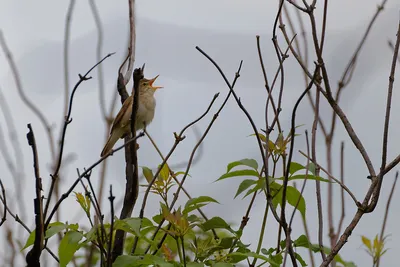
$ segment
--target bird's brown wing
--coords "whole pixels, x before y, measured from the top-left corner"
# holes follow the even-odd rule
[[[133,96],[131,95],[125,100],[120,110],[114,120],[111,128],[111,132],[117,127],[123,127],[123,124],[128,122],[123,122],[124,117],[128,116],[126,115],[130,116],[130,114],[128,115],[127,113],[132,107]]]

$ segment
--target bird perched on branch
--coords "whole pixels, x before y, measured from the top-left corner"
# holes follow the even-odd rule
[[[150,124],[154,117],[156,104],[154,94],[156,90],[163,87],[157,86],[153,86],[153,84],[159,75],[157,76],[150,80],[145,78],[141,79],[139,83],[139,101],[138,108],[136,116],[135,129],[139,130]],[[131,94],[124,102],[120,110],[114,120],[111,129],[109,137],[101,153],[101,157],[102,157],[112,150],[115,144],[119,139],[124,137],[131,132],[131,125],[130,121],[132,112],[134,93]]]

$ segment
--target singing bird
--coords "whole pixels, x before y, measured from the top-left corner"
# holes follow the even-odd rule
[[[154,96],[156,90],[163,87],[157,86],[153,86],[153,84],[159,75],[150,80],[145,78],[141,79],[139,83],[139,103],[136,118],[135,126],[136,130],[143,129],[145,125],[149,125],[154,118],[156,102]],[[120,110],[114,120],[111,129],[109,137],[101,153],[101,157],[102,157],[112,150],[115,144],[119,139],[124,137],[131,132],[131,126],[130,122],[132,111],[133,102],[134,96],[134,92],[132,92],[132,95],[127,98],[124,102]]]

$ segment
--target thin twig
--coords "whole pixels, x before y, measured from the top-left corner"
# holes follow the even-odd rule
[[[385,237],[384,235],[387,221],[390,208],[391,201],[393,196],[397,181],[398,179],[399,173],[397,170],[395,177],[388,199],[386,204],[385,213],[382,225],[380,236],[380,242],[384,242],[382,241],[386,238]],[[376,262],[376,267],[379,267],[381,257],[378,257],[377,264]]]
[[[188,162],[186,170],[184,176],[181,181],[182,182],[178,182],[178,191],[174,194],[174,198],[169,208],[172,209],[172,208],[177,200],[179,193],[182,188],[183,192],[185,190],[183,186],[183,184],[189,172],[189,170],[194,161],[195,154],[197,150],[208,133],[214,123],[225,106],[232,93],[233,92],[229,91],[220,107],[214,115],[207,128],[203,135],[200,137],[192,152]],[[240,76],[240,72],[242,67],[242,61],[241,61],[238,68],[237,72],[235,74],[234,79],[232,83],[233,88],[234,87],[237,81]],[[157,234],[165,220],[162,220],[153,235],[153,238],[155,238]],[[158,250],[161,246],[164,239],[165,241],[166,234],[164,234],[162,240],[163,241],[158,244]],[[217,239],[218,237],[214,229],[211,230],[213,230],[214,238]],[[202,214],[205,218],[207,221],[207,217],[206,216]],[[148,248],[146,251],[150,248],[148,246]],[[202,213],[200,209],[200,213]]]
[[[4,209],[3,211],[4,213],[0,223],[0,228],[6,220],[7,214],[7,201],[5,189],[3,183],[1,179],[0,180],[0,184],[2,195],[2,197],[4,201],[3,202],[3,209]]]
[[[229,82],[226,77],[222,70],[219,66],[210,56],[197,46],[196,45],[196,49],[206,57],[217,69],[221,75],[227,85],[229,89],[232,93],[238,105],[244,113],[249,121],[254,132],[259,148],[264,164],[266,161],[266,157],[264,153],[264,149],[259,136],[258,131],[253,119],[252,118],[246,109],[242,104],[240,98],[239,98]],[[267,199],[269,202],[270,207],[273,207],[272,202],[270,191],[269,183],[266,183]],[[280,220],[274,208],[270,208],[273,212],[275,219],[279,222]]]
[[[303,62],[303,61],[299,53],[296,52],[296,51],[291,44],[290,46],[290,40],[286,31],[285,26],[283,23],[282,16],[280,18],[280,26],[279,26],[282,32],[286,42],[288,45],[292,54],[295,58],[301,67],[306,78],[305,77],[306,82],[306,86],[308,83],[307,78],[312,79],[312,75],[310,71],[309,71],[307,67],[309,65],[305,64],[308,62]],[[324,124],[323,120],[319,117],[318,120],[321,130],[325,136],[327,133],[327,131]],[[316,108],[311,95],[310,93],[307,95],[312,108],[315,115],[316,109]],[[322,91],[321,85],[317,81],[315,84],[320,92],[321,91]]]
[[[322,120],[320,120],[319,112],[320,108],[320,96],[321,92],[317,88],[316,92],[316,96],[314,113],[314,117],[312,129],[311,156],[312,160],[315,165],[315,176],[319,176],[320,169],[317,164],[316,144],[317,132],[319,121],[321,121],[320,125],[322,126]],[[316,183],[316,197],[317,201],[318,221],[318,243],[320,250],[321,257],[324,261],[326,258],[325,252],[323,250],[323,221],[322,204],[321,195],[320,182],[317,178]]]
[[[114,220],[114,204],[115,196],[113,196],[112,191],[112,185],[110,185],[110,194],[109,198],[111,211],[111,218],[109,235],[109,239],[107,251],[107,266],[110,267],[112,266],[112,257],[111,253],[113,240]]]
[[[302,100],[306,95],[307,93],[312,87],[317,76],[319,70],[319,66],[317,65],[314,72],[314,75],[307,88],[303,92],[296,102],[293,109],[291,123],[291,129],[290,133],[291,139],[291,143],[287,162],[284,181],[283,180],[282,191],[281,214],[281,221],[286,223],[285,206],[286,208],[286,197],[287,189],[289,178],[289,174],[290,166],[292,162],[293,152],[294,152],[296,125],[296,119],[297,109],[300,104]],[[286,233],[286,249],[290,254],[292,249],[293,250],[290,238],[290,231],[291,233],[290,224],[284,229]],[[286,262],[284,261],[284,267]],[[294,255],[290,257],[295,257]]]
[[[159,167],[152,180],[153,181],[150,181],[145,193],[143,200],[142,205],[140,212],[139,217],[142,218],[144,217],[144,213],[151,187],[152,187],[163,167],[166,163],[175,150],[179,143],[185,139],[185,138],[184,134],[187,129],[199,121],[207,115],[215,101],[218,97],[220,93],[218,93],[214,95],[214,96],[205,112],[198,118],[195,120],[191,122],[184,127],[179,134],[175,133],[174,132],[175,140],[175,141],[172,147],[167,155]],[[138,243],[138,237],[135,237],[135,238],[131,253],[134,254],[135,251]],[[161,227],[161,224],[165,221],[163,220],[162,220],[153,236],[154,237]],[[183,178],[180,184],[181,186],[183,182]],[[146,250],[147,251],[149,250],[149,246]]]
[[[46,227],[50,223],[52,218],[60,205],[70,194],[74,189],[81,179],[84,178],[89,173],[97,166],[101,163],[107,158],[128,145],[137,139],[144,136],[144,132],[142,131],[134,138],[132,138],[127,142],[120,146],[115,149],[112,150],[87,168],[85,170],[75,181],[65,193],[61,195],[61,198],[57,201],[49,215],[46,220]]]
[[[355,196],[347,186],[327,171],[327,170],[317,163],[313,161],[312,157],[311,160],[315,165],[317,169],[318,168],[322,170],[325,174],[341,186],[349,195],[353,200],[357,207],[361,205]],[[307,154],[300,150],[299,149],[299,153],[303,155],[303,156],[307,158]]]
[[[363,144],[354,130],[350,122],[347,118],[345,114],[336,101],[333,97],[329,78],[328,73],[324,60],[322,56],[322,52],[320,49],[317,34],[315,17],[313,12],[315,7],[313,5],[310,9],[309,15],[311,23],[314,46],[316,52],[318,65],[320,66],[323,80],[325,88],[325,91],[321,91],[334,111],[340,119],[354,145],[359,151],[368,169],[370,175],[373,180],[377,179],[376,178],[376,173],[371,160]],[[321,88],[317,87],[319,89]]]
[[[397,39],[394,50],[392,62],[391,70],[389,78],[389,82],[387,94],[387,99],[385,116],[384,125],[384,129],[382,145],[382,158],[380,172],[381,172],[385,169],[387,160],[388,135],[389,130],[390,116],[391,106],[392,102],[393,88],[395,76],[397,61],[399,49],[400,41],[400,21],[399,23],[399,27],[397,33]]]
[[[341,191],[341,215],[338,226],[337,231],[335,243],[337,242],[337,239],[339,235],[341,232],[345,216],[345,203],[344,190],[342,186]],[[343,185],[344,183],[344,143],[342,140],[341,144],[340,157],[340,180]]]
[[[189,200],[193,198],[191,196],[188,192],[181,184],[176,175],[172,169],[171,164],[170,166],[167,161],[166,164],[168,164],[169,167],[169,169],[168,167],[169,173],[176,183],[181,186],[182,190],[188,198]],[[165,158],[160,150],[154,140],[147,131],[148,130],[144,130],[145,134],[149,139],[153,146],[155,148],[161,159],[163,162],[165,159]],[[197,209],[200,214],[205,220],[206,221],[208,221],[208,218],[202,210],[201,208],[197,208]],[[216,229],[212,229],[213,234],[215,239],[218,239],[218,236],[215,230]]]
[[[322,266],[328,266],[333,259],[344,245],[354,229],[357,225],[363,215],[366,213],[372,212],[375,208],[378,202],[380,194],[380,191],[384,175],[387,168],[386,165],[381,165],[380,172],[378,178],[371,173],[372,184],[371,184],[369,189],[364,198],[362,205],[354,216],[349,226],[347,227],[337,243],[332,249],[330,253],[321,265]],[[388,99],[394,83],[394,77],[400,43],[400,19],[398,24],[396,45],[392,60],[392,64],[389,78],[388,95]],[[387,110],[385,118],[385,132],[388,127],[389,121],[388,110],[390,110],[390,104],[389,100],[386,109]],[[384,155],[382,155],[382,161],[386,162]],[[384,140],[383,147],[386,146],[385,142]],[[368,204],[369,200],[371,202]]]
[[[389,77],[389,82],[388,87],[386,108],[384,125],[384,129],[382,145],[382,160],[380,169],[380,173],[383,174],[386,168],[387,157],[388,135],[390,119],[390,114],[394,82],[397,63],[397,59],[399,54],[400,42],[400,19],[398,25],[396,42],[392,60],[391,69]],[[383,180],[383,176],[377,176],[376,186],[372,191],[371,189],[372,194],[371,201],[366,210],[366,212],[372,212],[375,208],[378,202],[381,188]]]
[[[65,118],[60,145],[58,160],[54,171],[52,175],[51,174],[52,180],[49,192],[48,192],[46,205],[44,211],[44,218],[46,218],[47,212],[51,201],[51,197],[52,197],[55,184],[58,178],[59,172],[61,166],[65,141],[66,131],[68,126],[72,121],[71,115],[72,109],[72,105],[75,93],[80,84],[85,81],[86,81],[92,78],[88,76],[90,72],[100,64],[106,59],[115,53],[110,53],[88,70],[83,76],[79,74],[79,81],[75,85],[73,89],[70,97],[69,106],[68,112]],[[48,223],[45,224],[45,229],[47,229]],[[49,222],[48,218],[47,222]]]
[[[305,135],[307,151],[308,159],[307,157],[307,162],[306,166],[307,166],[304,180],[300,191],[300,195],[297,201],[291,216],[289,224],[289,227],[290,229],[293,222],[295,214],[301,199],[302,198],[306,183],[308,179],[309,168],[308,168],[310,161],[309,157],[310,153],[310,147],[308,135],[308,131],[306,129],[305,131]]]
[[[392,50],[394,53],[394,46],[392,42],[390,41],[392,40],[388,40],[388,44],[389,46]],[[400,58],[398,55],[397,59],[400,64]]]

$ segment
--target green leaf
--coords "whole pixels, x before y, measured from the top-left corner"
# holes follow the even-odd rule
[[[266,136],[264,134],[258,133],[258,135],[261,141],[265,143],[266,141]],[[252,135],[248,135],[251,136],[256,136],[256,134],[250,134]]]
[[[165,163],[162,168],[160,172],[160,175],[159,175],[163,180],[167,180],[169,177],[170,170],[168,165],[169,164]]]
[[[319,245],[315,245],[310,242],[309,241],[305,235],[301,235],[299,238],[294,241],[294,247],[300,247],[309,248],[315,253],[320,252],[321,250],[319,247]],[[329,252],[330,251],[326,252],[329,253]]]
[[[152,170],[150,168],[143,166],[142,167],[143,174],[148,183],[150,183],[153,179],[154,178]]]
[[[185,265],[188,267],[204,267],[204,263],[192,262],[190,262]]]
[[[245,190],[247,189],[252,185],[256,184],[257,182],[257,180],[250,179],[246,179],[242,181],[238,188],[234,198],[235,198],[239,195]]]
[[[213,198],[212,198],[208,196],[200,196],[200,197],[189,199],[191,200],[188,200],[183,211],[183,214],[187,214],[192,211],[211,202],[218,203],[219,205],[219,202]]]
[[[272,255],[272,254],[269,256],[270,260],[274,262],[275,263],[271,263],[271,266],[278,267],[280,267],[283,261],[282,251],[281,253],[280,251],[280,253],[276,255]]]
[[[95,225],[84,235],[86,239],[85,242],[91,242],[91,241],[96,239],[97,237],[97,235],[100,231],[99,230],[101,226],[99,225]]]
[[[244,169],[246,170],[240,170],[234,171],[227,173],[223,174],[220,178],[219,177],[216,181],[222,180],[228,178],[236,177],[241,176],[252,176],[259,177],[259,175],[257,171],[248,169]]]
[[[379,249],[379,245],[378,236],[377,234],[374,239],[373,246],[374,250],[375,250]]]
[[[297,204],[297,211],[298,209],[303,217],[304,218],[305,218],[306,212],[306,204],[304,199],[300,192],[295,188],[291,186],[289,186],[287,187],[286,196],[287,202],[294,207],[296,207]]]
[[[89,214],[90,210],[90,198],[88,202],[87,203],[87,198],[83,196],[83,194],[78,192],[74,192],[75,194],[76,200],[80,205],[85,212],[85,213]]]
[[[362,236],[361,236],[363,244],[367,247],[369,251],[372,251],[372,248],[370,239],[366,238],[368,237]]]
[[[28,247],[34,244],[35,236],[35,231],[36,230],[32,231],[29,235],[27,240],[24,246],[21,250],[22,251]]]
[[[253,168],[255,170],[259,169],[258,168],[258,164],[256,160],[252,159],[246,159],[248,158],[229,163],[227,167],[227,173],[230,172],[231,169],[237,166],[247,166]]]
[[[307,176],[307,180],[318,180],[322,182],[332,183],[327,179],[323,178],[319,176],[315,176],[311,174],[308,174]],[[303,179],[306,179],[306,175],[305,174],[301,174],[299,175],[295,175],[288,177],[288,181]],[[284,180],[284,177],[278,177],[280,178],[275,178],[275,180]]]
[[[262,248],[261,251],[264,255],[270,255],[277,250],[275,249],[277,248],[271,248],[267,250],[268,249]]]
[[[83,238],[83,234],[79,232],[75,231],[68,231],[61,240],[58,251],[60,263],[60,266],[65,267],[66,267],[73,257],[76,251],[78,250],[79,246],[79,241]]]
[[[230,231],[232,231],[232,230],[228,223],[224,222],[226,221],[219,217],[214,217],[210,219],[202,224],[201,223],[201,227],[205,232],[212,229],[226,229]]]
[[[279,184],[274,182],[270,184],[271,193],[273,197],[272,202],[275,208],[277,208],[278,205],[281,205],[282,201],[282,192],[281,187],[283,187]]]
[[[78,231],[79,227],[78,223],[74,223],[76,224],[68,224],[67,228],[70,230],[73,230]]]
[[[309,162],[308,166],[308,170],[313,174],[315,174],[316,168],[315,164],[311,162]]]
[[[265,261],[269,263],[274,265],[278,265],[279,266],[278,264],[269,258],[263,255],[262,255],[252,252],[243,253],[239,252],[234,252],[227,255],[230,256],[245,256],[247,259],[248,257],[260,259]]]
[[[234,265],[230,263],[222,262],[218,262],[214,264],[213,263],[212,267],[234,267]]]
[[[122,255],[118,256],[112,266],[115,267],[127,267],[146,266],[150,266],[169,267],[173,267],[173,264],[167,262],[163,259],[155,255],[145,254],[147,255],[142,256]]]
[[[294,247],[302,247],[309,248],[310,243],[306,235],[302,235],[295,240],[293,242]]]
[[[135,262],[139,259],[140,259],[139,256],[123,255],[121,255],[117,257],[117,258],[114,262],[112,266],[115,267],[131,267],[135,266]]]
[[[306,267],[304,266],[309,266],[307,264],[298,253],[295,253],[295,258],[298,259],[296,260],[300,262],[301,266]]]
[[[293,240],[294,247],[302,247],[309,248],[315,253],[320,252],[321,250],[317,244],[311,244],[305,235],[301,235],[299,238],[294,241]],[[356,267],[356,265],[352,262],[347,262],[343,260],[339,254],[337,254],[334,258],[336,262],[340,263],[345,267]],[[325,247],[322,248],[322,249],[325,254],[329,254],[331,251],[329,248]]]
[[[187,173],[183,171],[178,171],[180,172],[176,172],[175,175],[176,176],[180,175],[184,175]],[[188,173],[187,176],[191,177],[190,173],[189,175]]]
[[[152,218],[155,223],[159,224],[163,218],[163,215],[162,214],[158,214],[152,217]]]
[[[291,162],[290,164],[289,171],[290,175],[292,175],[298,171],[306,168],[302,165],[296,162]]]
[[[58,233],[68,228],[68,225],[61,222],[52,222],[54,223],[50,223],[47,232],[46,230],[45,238],[49,238]],[[22,251],[28,247],[34,244],[35,236],[35,230],[30,233],[26,242],[24,246],[21,250]]]
[[[221,239],[219,245],[218,243],[218,247],[222,248],[223,249],[227,249],[231,247],[236,239],[235,237],[225,237]]]
[[[334,258],[335,261],[342,264],[345,267],[358,267],[353,263],[355,262],[350,262],[350,261],[348,262],[343,260],[339,254],[337,254]],[[330,249],[329,251],[328,249],[329,252],[325,254],[331,253],[330,252]]]
[[[194,214],[190,214],[187,218],[188,221],[191,222],[200,222],[201,220],[198,216]]]
[[[259,190],[261,190],[266,187],[265,179],[263,178],[258,180],[257,181],[256,187],[255,185],[252,189],[251,189],[247,191],[245,195],[244,195],[242,199],[246,198],[249,195]]]
[[[153,225],[151,221],[149,219],[145,218],[141,219],[139,218],[135,218],[131,217],[133,218],[128,218],[121,220],[115,220],[114,227],[115,230],[119,229],[128,232],[137,236],[140,236],[140,230],[148,227],[152,227]]]
[[[46,232],[45,239],[49,238],[58,233],[68,228],[68,225],[61,222],[54,222],[50,224]]]

